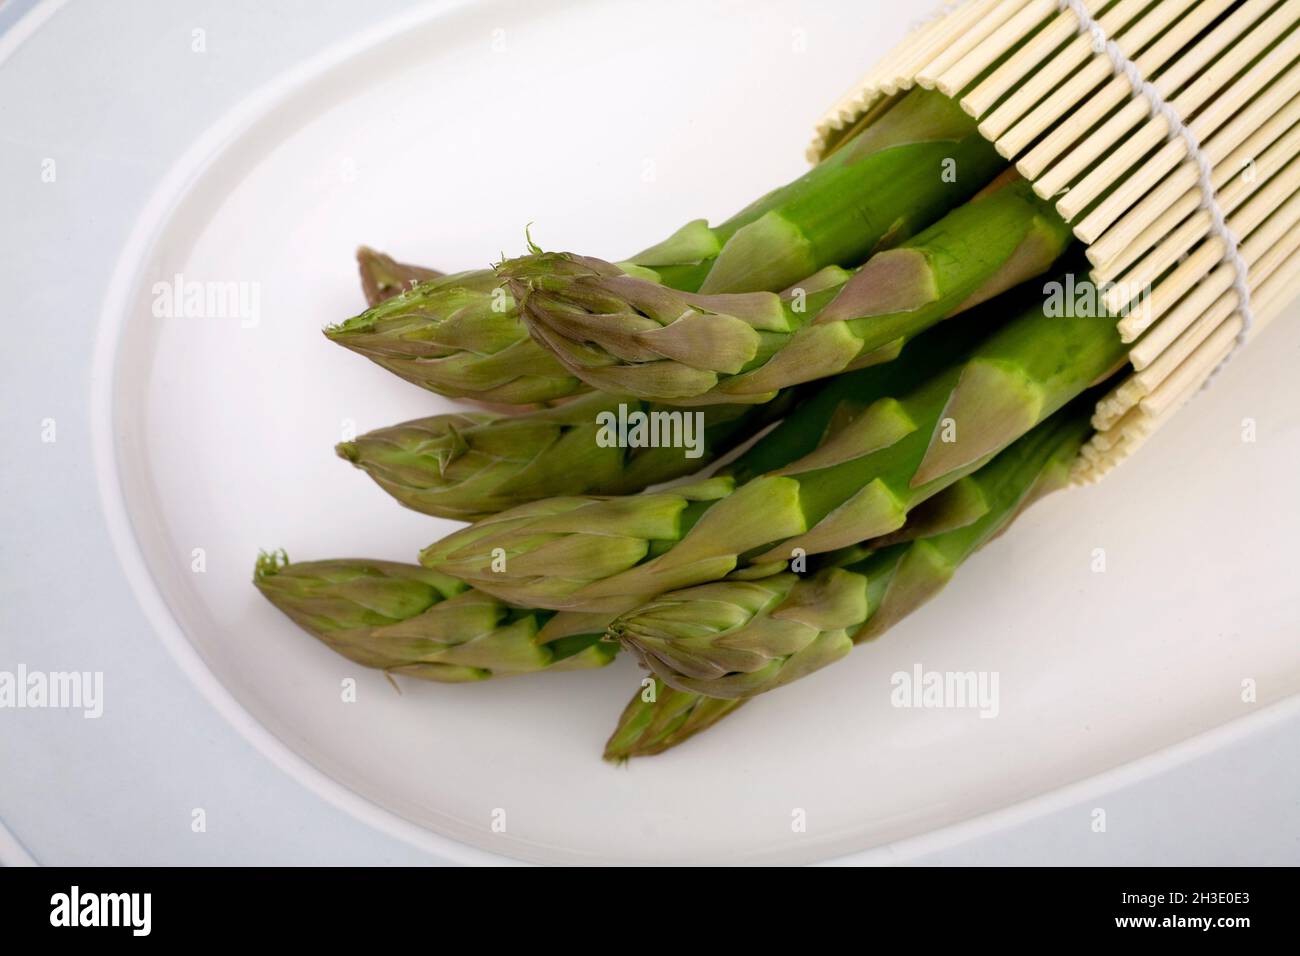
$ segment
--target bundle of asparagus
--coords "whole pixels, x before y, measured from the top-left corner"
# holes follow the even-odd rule
[[[613,621],[609,630],[659,677],[677,689],[725,699],[748,697],[788,683],[844,656],[857,643],[877,637],[943,587],[963,560],[1005,526],[1023,506],[1068,482],[1069,467],[1088,432],[1088,401],[1062,411],[951,488],[961,489],[960,504],[927,514],[894,535],[852,548],[812,576],[782,572],[750,580],[726,580],[664,594]]]
[[[915,508],[939,494],[1086,389],[1118,369],[1125,352],[1113,324],[1104,317],[1055,316],[1040,299],[1002,325],[995,321],[1005,305],[982,310],[947,334],[920,338],[894,362],[849,374],[840,384],[872,402],[850,422],[807,455],[791,455],[781,445],[779,428],[722,474],[678,488],[623,498],[561,497],[530,503],[484,519],[428,547],[420,561],[506,600],[534,606],[621,612],[668,590],[721,578],[746,563],[762,565],[789,560],[797,550],[811,555],[878,538],[902,528]],[[826,422],[813,419],[802,428],[825,428]],[[750,458],[763,459],[766,469],[754,469]]]
[[[711,727],[751,697],[814,672],[883,632],[939,591],[960,564],[1041,495],[1064,484],[1068,466],[1089,434],[1090,392],[1123,365],[1125,353],[1112,317],[1055,313],[1043,276],[1062,282],[1077,260],[1069,227],[991,149],[957,105],[938,93],[915,89],[873,114],[806,175],[758,200],[717,227],[699,219],[622,263],[537,249],[482,271],[443,275],[364,248],[357,254],[368,310],[326,330],[327,337],[426,389],[456,397],[537,408],[456,411],[375,430],[336,449],[407,508],[472,523],[424,549],[418,565],[358,559],[290,563],[282,552],[258,557],[254,582],[266,598],[324,644],[358,664],[438,682],[462,683],[542,671],[601,668],[622,648],[648,669],[604,749],[610,761],[660,753]],[[700,415],[695,450],[602,440],[605,423],[628,414]]]

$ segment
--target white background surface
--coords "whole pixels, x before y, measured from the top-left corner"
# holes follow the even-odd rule
[[[139,378],[124,383],[116,440],[151,449],[141,469],[159,495],[143,500],[127,479],[133,519],[154,499],[159,524],[138,530],[148,557],[201,537],[216,557],[191,607],[152,569],[211,666],[280,737],[344,780],[359,768],[339,764],[369,747],[378,761],[352,787],[382,780],[386,802],[412,817],[454,809],[471,825],[485,783],[538,791],[535,834],[570,849],[622,839],[625,860],[640,842],[672,847],[681,808],[664,810],[670,833],[630,832],[614,811],[669,783],[743,787],[753,803],[720,805],[705,830],[716,837],[728,805],[743,824],[721,836],[760,841],[763,813],[788,832],[788,809],[826,794],[816,775],[852,782],[826,814],[875,813],[848,837],[811,826],[805,857],[917,830],[911,819],[955,819],[1140,755],[1244,713],[1235,691],[1242,675],[1264,674],[1263,703],[1296,691],[1296,583],[1285,549],[1298,525],[1292,490],[1299,437],[1292,367],[1300,336],[1284,318],[1170,429],[1103,487],[1049,502],[960,579],[916,627],[898,659],[828,672],[819,689],[759,702],[721,727],[732,749],[705,750],[706,736],[659,772],[653,760],[620,775],[594,757],[636,674],[571,675],[548,687],[414,688],[401,700],[374,694],[368,717],[393,732],[332,754],[320,751],[355,721],[310,739],[286,721],[306,715],[313,678],[336,687],[334,658],[296,636],[252,596],[232,604],[256,546],[284,544],[303,558],[348,548],[400,559],[431,535],[327,454],[343,415],[365,428],[430,408],[425,396],[311,337],[311,330],[356,302],[349,246],[363,240],[445,268],[473,268],[518,245],[517,226],[532,219],[548,246],[625,250],[695,214],[720,218],[763,187],[798,174],[810,120],[904,30],[903,16],[864,5],[725,3],[687,5],[684,21],[662,4],[544,5],[481,4],[439,22],[422,66],[368,64],[364,95],[346,103],[338,85],[284,115],[300,127],[257,136],[251,173],[214,178],[213,207],[203,216],[204,181],[162,219],[196,239],[164,247],[181,261],[256,276],[265,286],[260,337],[171,327],[141,336]],[[323,798],[230,726],[176,667],[117,561],[102,512],[92,449],[93,351],[110,274],[168,171],[230,108],[313,55],[408,8],[396,4],[280,6],[130,3],[63,7],[0,63],[4,206],[18,213],[0,229],[1,290],[22,324],[1,357],[11,461],[3,473],[6,516],[0,668],[104,670],[109,695],[104,719],[84,722],[78,713],[0,711],[0,818],[40,862],[410,862],[441,857],[407,842],[413,831],[330,791]],[[1293,706],[1285,714],[1181,748],[1199,758],[1135,784],[1148,766],[1055,796],[1037,815],[1004,813],[1012,829],[940,835],[902,849],[898,857],[945,862],[1294,862],[1300,859]],[[1038,650],[1016,658],[1027,680],[1067,661],[1077,683],[1038,685],[1039,713],[1023,725],[1034,760],[1003,738],[1001,764],[976,747],[964,768],[939,746],[879,770],[881,741],[908,741],[845,717],[856,684],[921,659],[976,606],[986,620],[975,647]],[[447,724],[463,710],[444,691],[482,690],[456,734],[466,753],[421,752],[412,707]],[[1097,541],[1105,542],[1113,571],[1101,580],[1085,571]],[[569,748],[557,747],[531,716],[549,706]],[[364,494],[364,519],[344,530],[331,517]],[[1238,422],[1257,417],[1261,439],[1243,455]],[[429,756],[443,772],[413,777],[400,762]],[[18,36],[9,7],[0,8],[0,50]],[[1041,598],[1027,607],[1007,585],[1007,573]],[[58,419],[59,442],[39,443],[43,418]],[[258,483],[233,464],[249,456],[264,464]],[[437,152],[453,132],[474,158]],[[208,833],[189,832],[192,807],[208,811]],[[1090,832],[1090,809],[1107,809],[1109,832]],[[512,724],[532,736],[493,752]],[[40,183],[43,158],[57,158],[58,182]],[[496,28],[506,29],[507,57],[489,51]],[[207,30],[207,53],[190,52],[194,27]],[[610,793],[582,801],[586,774]],[[1068,655],[1098,633],[1095,659]],[[422,149],[385,148],[399,130]],[[790,53],[795,30],[807,31],[808,53]],[[538,117],[532,96],[565,106]],[[340,128],[373,132],[342,147]],[[1032,725],[1058,729],[1055,748]],[[312,388],[327,367],[330,389]]]

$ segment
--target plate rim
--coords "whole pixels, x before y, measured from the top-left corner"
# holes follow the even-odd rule
[[[141,278],[148,251],[161,233],[170,214],[191,183],[204,174],[228,146],[265,115],[305,86],[362,51],[473,0],[440,0],[386,20],[297,63],[226,110],[198,136],[170,166],[140,210],[114,264],[102,301],[92,353],[90,392],[91,445],[101,509],[117,561],[148,623],[178,668],[221,717],[275,767],[324,800],[383,833],[454,863],[520,863],[507,855],[481,849],[434,832],[376,804],[318,768],[262,724],[210,670],[177,621],[146,562],[126,503],[116,433],[120,346],[130,298]]]

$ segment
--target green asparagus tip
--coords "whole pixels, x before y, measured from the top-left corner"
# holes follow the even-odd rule
[[[327,338],[334,339],[352,332],[364,331],[373,326],[375,320],[366,312],[343,321],[327,325],[321,331]]]
[[[446,277],[436,277],[417,282],[404,288],[402,292],[382,301],[360,313],[345,320],[327,325],[322,330],[324,335],[333,340],[352,334],[372,332],[379,321],[386,316],[401,315],[403,310],[407,309],[411,300],[430,293]]]
[[[284,549],[277,549],[269,552],[260,550],[255,565],[254,581],[258,581],[276,574],[289,564],[289,559],[287,553]]]
[[[537,249],[534,253],[511,259],[505,259],[495,266],[497,277],[513,288],[517,287],[520,297],[531,287],[540,284],[547,285],[555,280],[576,277],[587,278],[625,276],[625,270],[604,260],[563,252],[547,252]]]
[[[526,255],[518,257],[508,256],[503,250],[499,252],[497,261],[491,263],[491,268],[499,277],[503,275],[508,279],[514,264],[528,261],[531,256],[545,255],[545,251],[532,239],[531,233],[532,221],[525,226],[525,243],[528,251]]]

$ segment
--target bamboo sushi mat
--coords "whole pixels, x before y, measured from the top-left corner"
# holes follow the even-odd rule
[[[1096,407],[1093,434],[1075,465],[1075,482],[1094,482],[1131,453],[1208,382],[1239,345],[1254,337],[1300,290],[1300,0],[966,0],[923,24],[889,54],[822,118],[808,155],[815,162],[849,130],[872,121],[914,85],[951,95],[978,123],[979,130],[1055,207],[1085,246],[1092,279],[1129,348],[1130,369]]]

